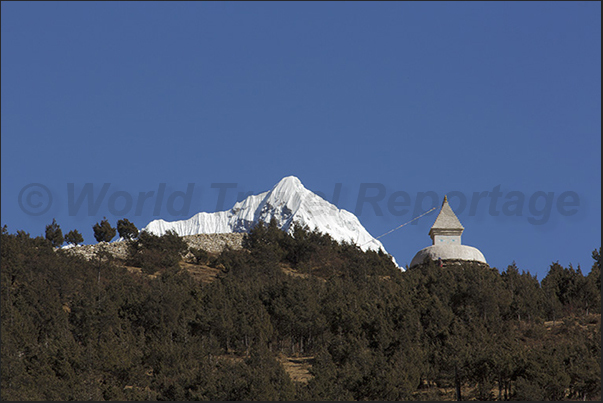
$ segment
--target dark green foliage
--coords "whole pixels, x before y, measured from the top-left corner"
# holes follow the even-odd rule
[[[45,231],[45,236],[46,240],[50,241],[53,247],[57,247],[61,246],[64,242],[62,231],[54,218],[51,224],[46,226]]]
[[[524,271],[520,274],[514,261],[502,274],[502,278],[505,283],[506,287],[511,293],[511,303],[509,307],[508,313],[511,317],[515,317],[519,320],[527,320],[532,321],[542,319],[544,315],[543,309],[545,301],[543,300],[543,296],[540,289],[540,285],[536,277],[529,274]]]
[[[259,222],[244,239],[243,246],[250,251],[253,259],[263,273],[274,275],[273,271],[280,266],[287,265],[303,273],[311,274],[326,278],[343,275],[361,279],[369,275],[398,275],[401,271],[396,268],[390,257],[381,252],[362,252],[358,246],[334,241],[329,235],[295,226],[291,236],[278,228],[274,217],[269,224]]]
[[[226,251],[213,258],[198,252],[199,260],[223,268],[216,281],[199,284],[177,264],[187,249],[182,239],[173,232],[160,237],[144,232],[132,242],[130,262],[157,276],[131,273],[103,254],[88,261],[60,250],[55,252],[47,240],[20,231],[11,235],[4,226],[1,236],[1,390],[3,400],[436,400],[460,398],[474,400],[600,400],[600,315],[593,314],[594,304],[585,302],[584,292],[600,287],[600,256],[593,252],[595,264],[587,277],[578,269],[553,266],[541,288],[536,278],[512,265],[503,273],[470,263],[442,269],[432,262],[405,273],[393,268],[388,256],[362,252],[352,245],[340,245],[326,236],[299,228],[290,236],[269,225],[251,231],[244,250]],[[307,384],[293,382],[280,362],[284,354],[295,359],[310,357],[312,377]],[[555,308],[555,323],[543,321],[551,318]],[[459,391],[444,395],[443,390]]]
[[[110,225],[106,217],[99,223],[97,223],[93,226],[94,236],[97,242],[109,242],[115,237],[116,233],[116,229]]]
[[[591,312],[596,313],[601,313],[601,248],[598,250],[595,249],[592,253],[592,257],[594,260],[590,273],[587,275],[586,280],[587,283],[586,288],[589,294],[590,294]]]
[[[593,270],[590,276],[583,276],[580,267],[574,269],[571,264],[567,269],[556,263],[552,264],[547,275],[542,281],[542,286],[545,298],[545,311],[549,320],[555,320],[560,317],[570,314],[575,314],[585,312],[600,312],[600,265],[600,256],[597,264],[597,251],[592,253],[595,260]]]
[[[147,273],[151,274],[159,270],[177,267],[182,256],[188,249],[186,242],[172,230],[161,236],[158,236],[146,231],[142,231],[138,236],[138,238],[129,244],[129,264],[135,266],[140,267]]]
[[[209,256],[208,252],[202,249],[198,248],[189,248],[189,250],[193,256],[196,264],[207,264],[209,260]]]
[[[80,232],[76,230],[72,230],[66,234],[65,237],[65,241],[71,244],[76,245],[83,243],[84,239]]]
[[[120,237],[129,240],[136,238],[138,236],[139,232],[135,225],[127,219],[125,218],[117,221],[117,230]]]

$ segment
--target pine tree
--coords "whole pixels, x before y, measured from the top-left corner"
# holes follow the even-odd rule
[[[58,247],[64,243],[64,238],[62,232],[59,225],[57,224],[56,219],[53,218],[53,222],[50,225],[46,226],[45,234],[45,238],[50,241],[53,247]]]
[[[110,225],[105,216],[100,223],[96,223],[93,227],[94,232],[94,236],[97,242],[110,242],[116,234],[116,229]]]
[[[76,245],[83,243],[84,240],[82,235],[77,230],[73,230],[71,231],[65,235],[65,241],[68,243]]]
[[[118,220],[117,225],[117,229],[119,236],[127,240],[130,240],[134,238],[138,237],[139,232],[135,225],[127,219],[125,218],[121,220]]]

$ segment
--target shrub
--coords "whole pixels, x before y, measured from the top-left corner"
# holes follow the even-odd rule
[[[208,252],[202,249],[198,248],[189,248],[189,250],[193,255],[196,263],[199,264],[207,264],[209,259],[209,255]]]

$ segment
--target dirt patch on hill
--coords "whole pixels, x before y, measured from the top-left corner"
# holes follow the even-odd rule
[[[279,354],[278,359],[281,363],[284,369],[293,381],[297,382],[306,383],[314,377],[311,375],[310,370],[314,361],[314,356],[290,357],[286,356],[283,354]]]
[[[216,279],[217,275],[222,272],[222,270],[205,265],[198,265],[184,262],[180,262],[180,267],[186,270],[194,279],[203,283],[209,283]]]

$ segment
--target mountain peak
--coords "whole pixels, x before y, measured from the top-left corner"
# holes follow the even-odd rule
[[[294,176],[287,176],[282,179],[268,192],[263,200],[263,209],[273,210],[276,208],[281,208],[285,207],[288,215],[294,214],[304,206],[310,202],[313,198],[318,196],[304,187],[300,180]],[[284,229],[287,229],[289,224],[287,224]]]
[[[288,176],[283,178],[273,187],[272,192],[285,193],[293,193],[298,192],[301,190],[307,190],[298,178],[294,176]]]
[[[303,186],[299,178],[295,177],[297,176],[290,175],[290,176],[283,177],[278,183],[276,186],[284,185],[286,184],[298,186]]]
[[[288,176],[281,179],[270,191],[250,196],[234,205],[230,210],[211,213],[201,212],[187,220],[168,222],[161,220],[155,220],[148,224],[145,230],[160,235],[171,229],[180,235],[190,235],[204,233],[218,233],[247,232],[259,221],[268,222],[274,218],[282,230],[292,233],[295,223],[328,234],[337,241],[344,241],[356,244],[363,250],[380,250],[387,253],[382,244],[370,235],[360,223],[357,217],[348,211],[341,209],[304,187],[300,180],[294,176]]]

